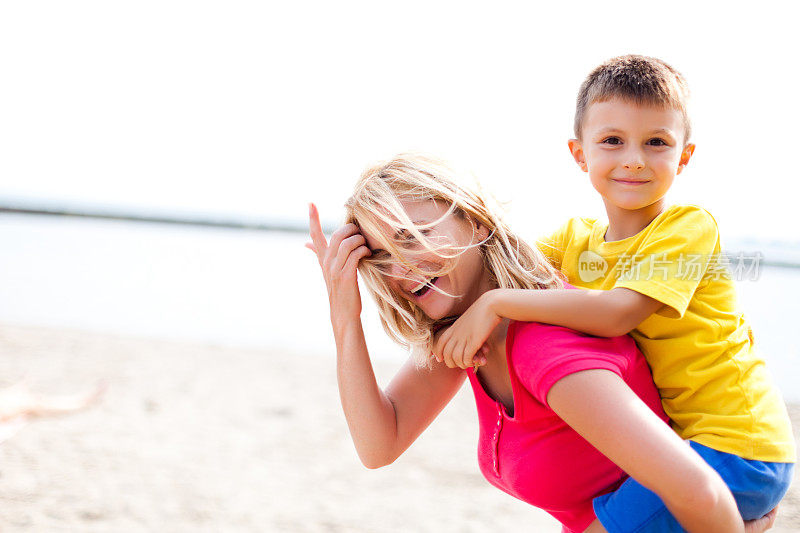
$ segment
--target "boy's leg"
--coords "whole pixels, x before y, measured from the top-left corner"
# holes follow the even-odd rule
[[[745,520],[760,518],[779,503],[791,482],[794,465],[790,463],[775,463],[746,460],[734,455],[717,451],[693,442],[689,442],[692,448],[713,468],[717,471],[731,490],[740,512]],[[647,488],[630,478],[614,492],[594,499],[594,510],[599,520],[610,533],[651,532],[679,532],[684,531],[666,508],[660,498]]]

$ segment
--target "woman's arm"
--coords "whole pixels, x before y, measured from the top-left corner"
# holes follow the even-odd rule
[[[533,290],[509,289],[494,289],[483,294],[442,336],[434,348],[435,357],[450,367],[468,368],[474,365],[473,357],[502,318],[528,322],[542,322],[570,328],[597,336],[612,337],[628,333],[664,305],[657,300],[626,288],[616,288],[609,290],[567,289]]]
[[[603,454],[643,485],[657,494],[680,524],[689,532],[724,533],[744,532],[744,525],[732,495],[723,481],[715,471],[648,408],[618,375],[606,370],[587,370],[568,375],[554,384],[548,393],[547,402],[554,412]]]
[[[352,438],[361,461],[368,468],[376,468],[390,464],[404,452],[436,417],[458,391],[465,377],[463,371],[439,365],[430,370],[417,368],[413,361],[409,359],[393,378],[384,393],[377,384],[367,350],[360,319],[353,319],[347,327],[335,334],[337,341],[337,375],[341,402]]]
[[[360,317],[361,302],[356,269],[359,260],[370,253],[355,224],[347,224],[335,232],[328,244],[322,231],[316,207],[310,205],[310,233],[313,243],[307,246],[317,254],[329,295],[331,321],[337,348],[337,376],[341,402],[352,438],[362,463],[369,468],[375,468],[389,464],[402,454],[430,423],[455,394],[463,382],[463,372],[438,365],[433,370],[419,369],[410,361],[404,365],[384,392],[377,384],[367,349]]]

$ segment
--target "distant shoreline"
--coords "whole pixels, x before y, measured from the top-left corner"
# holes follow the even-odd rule
[[[62,207],[56,208],[37,206],[0,205],[0,214],[4,213],[41,216],[58,216],[162,224],[195,226],[286,233],[308,233],[308,226],[303,223],[291,221],[265,220],[251,220],[231,217],[195,216],[171,216],[163,214],[148,214],[119,211],[88,210]],[[760,265],[780,268],[795,269],[800,269],[800,251],[797,259],[772,259],[766,254],[760,261]],[[724,251],[731,258],[744,251],[744,244],[748,244],[747,248],[761,244],[756,242],[744,241],[737,247]],[[336,229],[331,225],[323,223],[323,231],[329,234]]]
[[[308,227],[299,223],[276,221],[251,221],[235,218],[199,216],[185,216],[177,217],[159,214],[143,214],[127,212],[93,211],[76,210],[67,208],[56,208],[5,206],[0,205],[0,213],[7,213],[29,215],[58,216],[139,222],[149,223],[170,224],[264,231],[298,233],[307,233]],[[324,227],[324,231],[332,231],[331,227]]]

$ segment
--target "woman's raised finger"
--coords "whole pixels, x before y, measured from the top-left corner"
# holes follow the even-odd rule
[[[323,261],[327,248],[327,242],[321,227],[318,211],[316,207],[313,203],[309,203],[309,233],[314,247],[313,250],[317,255],[320,266],[323,266]]]

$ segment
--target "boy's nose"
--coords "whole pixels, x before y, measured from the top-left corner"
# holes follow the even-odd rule
[[[637,171],[642,170],[645,166],[643,159],[637,155],[633,155],[627,159],[627,160],[623,165],[626,170]]]

